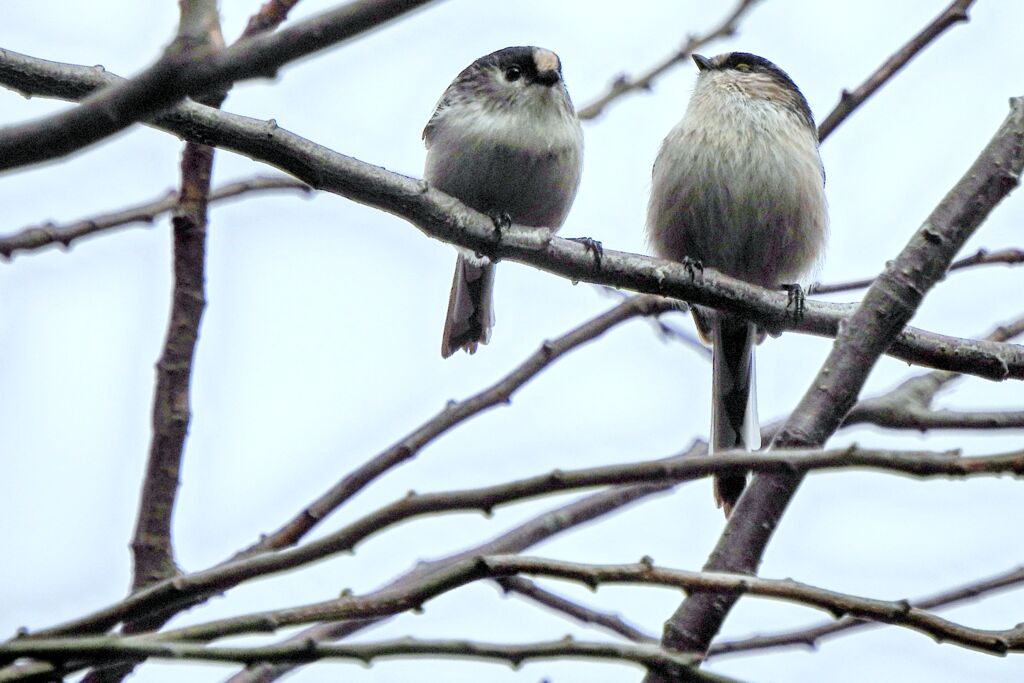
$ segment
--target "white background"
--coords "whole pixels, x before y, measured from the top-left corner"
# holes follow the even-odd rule
[[[597,291],[510,262],[499,269],[494,340],[477,354],[441,361],[438,351],[454,252],[393,217],[332,196],[275,195],[213,208],[209,240],[208,299],[194,372],[191,425],[174,528],[178,561],[186,571],[208,567],[280,524],[337,479],[457,398],[466,397],[508,372],[544,339],[559,335],[614,303]],[[149,439],[153,370],[165,332],[170,292],[170,239],[166,219],[154,225],[17,257],[0,266],[0,634],[48,626],[119,600],[130,583],[129,543]],[[473,58],[508,45],[539,45],[558,51],[576,105],[587,105],[620,71],[639,72],[724,17],[732,2],[634,0],[626,5],[577,1],[496,3],[449,0],[358,40],[286,67],[276,82],[247,82],[234,89],[225,109],[264,119],[357,158],[418,178],[425,154],[419,134],[443,88]],[[833,231],[822,281],[877,274],[967,168],[1007,114],[1007,97],[1022,95],[1024,3],[981,0],[968,23],[952,29],[841,127],[822,147]],[[690,348],[660,341],[645,322],[634,321],[562,361],[502,407],[447,435],[364,492],[317,530],[321,535],[407,492],[479,486],[546,471],[662,457],[707,434],[710,366]],[[767,552],[761,573],[877,598],[915,597],[1003,571],[1021,563],[1022,486],[1011,479],[921,482],[876,473],[813,474],[804,484]],[[946,2],[767,0],[752,11],[736,37],[709,47],[707,55],[734,49],[763,54],[791,73],[822,120],[844,87],[853,88],[944,7]],[[586,127],[586,164],[580,194],[561,234],[590,236],[615,249],[646,252],[642,229],[652,162],[661,139],[683,113],[696,70],[684,63],[647,93],[628,96]],[[149,199],[175,186],[181,143],[167,134],[139,127],[68,159],[0,177],[3,234],[47,220],[68,221]],[[476,544],[573,496],[499,509],[491,520],[472,514],[414,521],[369,540],[349,556],[248,585],[172,622],[179,624],[330,598],[346,587],[367,592],[422,560]],[[1001,659],[934,642],[915,632],[887,627],[833,640],[814,653],[798,650],[714,660],[709,669],[753,681],[1018,681],[1024,676],[1021,656]],[[47,59],[88,64],[130,76],[152,61],[175,33],[177,4],[121,0],[8,2],[0,26],[0,46]],[[666,567],[700,568],[723,527],[706,482],[699,481],[541,545],[530,553],[590,562],[632,562],[647,554]],[[431,601],[422,616],[403,616],[360,635],[363,640],[407,635],[524,642],[574,633],[588,639],[608,638],[480,583]],[[487,663],[391,660],[367,668],[347,663],[318,664],[293,677],[298,681],[637,681],[640,669],[603,663],[533,663],[517,671]],[[975,337],[1022,313],[1022,270],[992,267],[953,275],[930,295],[913,324],[936,332]],[[761,419],[785,416],[801,396],[830,347],[828,340],[789,334],[758,349]],[[653,634],[679,603],[678,591],[607,586],[596,593],[553,582],[545,585],[624,615]],[[1020,447],[1022,433],[902,435],[866,428],[841,432],[831,443],[994,452]],[[763,633],[823,620],[819,612],[780,603],[745,598],[724,625],[724,637]],[[966,380],[938,401],[944,407],[1022,409],[1021,383]],[[1024,620],[1024,592],[1018,589],[943,613],[975,627],[1006,628]],[[967,248],[1021,246],[1024,200],[1018,192],[995,211]],[[136,681],[222,681],[235,667],[160,665],[141,668]],[[0,92],[0,122],[14,124],[69,105]],[[888,359],[880,362],[864,392],[871,396],[922,370]],[[230,153],[219,153],[214,177],[221,182],[273,170]],[[225,35],[233,40],[257,5],[254,0],[222,0]],[[303,0],[294,19],[330,8],[328,0]]]

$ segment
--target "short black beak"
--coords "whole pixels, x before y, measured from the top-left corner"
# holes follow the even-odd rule
[[[708,70],[712,68],[712,64],[711,60],[701,55],[693,54],[692,57],[697,66],[699,71],[704,71]]]
[[[560,81],[560,74],[558,70],[549,70],[547,71],[538,72],[534,82],[536,82],[549,87],[554,85]]]

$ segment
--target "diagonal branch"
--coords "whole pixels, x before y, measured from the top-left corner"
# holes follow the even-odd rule
[[[675,66],[685,62],[695,51],[716,40],[734,35],[740,20],[746,12],[754,6],[758,0],[739,0],[728,16],[715,28],[702,35],[690,35],[682,47],[640,75],[631,77],[623,73],[616,77],[606,92],[578,111],[579,118],[583,120],[594,119],[601,115],[610,104],[626,94],[640,90],[650,91],[656,79]]]
[[[151,225],[161,215],[174,209],[179,200],[179,192],[170,190],[162,197],[114,212],[79,220],[63,225],[57,225],[51,222],[26,228],[6,237],[0,237],[0,257],[11,258],[16,252],[37,250],[52,245],[58,245],[65,249],[82,237],[136,224]],[[226,184],[213,190],[209,196],[209,203],[216,203],[245,194],[277,190],[298,190],[307,194],[312,190],[305,183],[286,176],[257,176],[252,178]]]
[[[556,594],[541,587],[531,580],[516,576],[498,579],[496,583],[508,594],[514,594],[522,596],[582,623],[601,627],[635,642],[644,643],[658,642],[657,638],[641,631],[624,620],[618,615],[589,608]]]
[[[918,54],[949,28],[959,23],[969,21],[968,9],[976,0],[955,0],[927,26],[892,56],[862,84],[852,92],[846,90],[842,91],[840,101],[820,125],[818,130],[819,138],[822,142],[857,108],[869,98]]]
[[[313,186],[389,212],[410,222],[428,236],[498,259],[517,261],[571,279],[667,296],[732,312],[775,330],[791,330],[834,337],[851,312],[851,306],[808,301],[799,321],[795,320],[786,294],[757,287],[707,269],[701,277],[677,263],[606,249],[599,265],[590,251],[578,242],[560,238],[543,229],[515,226],[501,230],[498,242],[493,221],[424,183],[337,153],[278,127],[275,122],[261,122],[190,103],[178,106],[153,120],[157,125],[186,138],[220,146],[272,164]],[[977,342],[907,328],[899,334],[886,352],[909,362],[993,379],[1024,378],[1024,348],[1014,345]],[[86,67],[52,63],[7,52],[0,52],[0,81],[11,85],[10,73],[18,74],[17,85],[48,96],[75,97],[111,77]],[[18,65],[16,70],[5,69],[5,62]]]
[[[902,252],[891,262],[868,291],[862,304],[840,331],[831,353],[806,394],[772,444],[773,448],[820,447],[837,428],[853,406],[869,372],[919,306],[926,293],[942,278],[959,249],[1000,201],[1018,185],[1024,164],[1024,98],[1011,99],[1011,112],[970,169],[939,204]],[[801,480],[800,474],[757,476],[741,498],[705,568],[710,570],[754,573],[770,539]],[[666,625],[662,643],[671,648],[684,651],[705,651],[739,596],[697,593],[687,598]],[[650,675],[649,681],[665,680]]]
[[[187,36],[179,36],[158,61],[137,76],[95,94],[77,107],[31,122],[0,129],[0,169],[8,169],[60,157],[94,143],[179,102],[186,96],[198,97],[244,79],[273,76],[285,64],[354,37],[427,4],[433,0],[356,0],[275,34],[255,36],[222,51],[209,47],[193,50]]]
[[[544,342],[538,351],[498,382],[467,399],[448,403],[440,413],[345,477],[276,531],[266,535],[257,543],[239,554],[243,556],[266,550],[275,550],[293,545],[328,515],[378,477],[400,464],[417,456],[421,450],[436,439],[469,419],[497,406],[508,404],[515,393],[545,369],[568,353],[595,339],[617,325],[638,316],[654,316],[675,307],[672,301],[652,296],[633,296],[622,303],[555,340]]]

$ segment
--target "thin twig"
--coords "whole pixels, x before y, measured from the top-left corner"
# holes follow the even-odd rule
[[[860,106],[919,53],[949,28],[959,23],[968,21],[968,9],[976,0],[955,0],[927,26],[892,56],[862,84],[853,91],[843,90],[838,104],[822,122],[818,130],[819,140],[823,141],[856,109]]]
[[[880,625],[875,622],[849,617],[844,617],[836,621],[830,621],[806,628],[781,633],[735,640],[711,644],[707,657],[712,657],[780,647],[803,646],[814,649],[819,645],[820,641],[837,634],[868,627]],[[909,605],[922,609],[932,609],[944,607],[983,596],[993,592],[1018,586],[1024,583],[1024,567],[1019,567],[1008,572],[925,598],[911,601]]]
[[[631,77],[623,73],[616,77],[605,93],[578,111],[579,118],[583,120],[594,119],[603,113],[609,104],[626,94],[640,90],[650,91],[656,79],[675,66],[683,62],[698,49],[718,39],[735,35],[740,18],[759,0],[740,0],[726,18],[715,28],[702,35],[689,35],[684,45],[666,58],[638,76]]]
[[[468,658],[505,663],[515,667],[532,660],[564,659],[583,659],[633,663],[646,668],[669,669],[677,676],[686,668],[687,680],[715,683],[735,683],[735,679],[693,670],[694,658],[662,650],[657,644],[605,643],[581,641],[568,637],[559,640],[528,643],[493,643],[465,640],[429,640],[409,638],[354,644],[324,644],[311,641],[252,647],[215,647],[183,642],[165,642],[110,636],[88,638],[30,641],[15,641],[0,647],[0,657],[28,657],[56,663],[77,659],[87,659],[98,662],[127,660],[139,662],[150,658],[177,661],[201,661],[246,664],[271,663],[309,663],[335,659],[357,661],[367,665],[377,660],[403,657]]]
[[[60,225],[49,222],[41,225],[28,227],[6,237],[0,237],[0,257],[10,258],[15,252],[37,250],[52,245],[68,248],[75,241],[86,236],[136,224],[152,225],[159,216],[172,210],[178,203],[178,192],[172,190],[153,200],[113,212]],[[300,190],[308,195],[312,190],[306,184],[287,176],[258,176],[222,185],[211,192],[209,198],[211,204],[246,194],[277,190]]]
[[[982,265],[1000,264],[1013,266],[1024,263],[1024,250],[1011,248],[991,252],[983,248],[972,255],[953,262],[948,271],[953,272]],[[808,288],[808,294],[821,294],[852,291],[867,288],[874,282],[876,278],[866,278],[858,280],[840,283],[816,283]]]
[[[659,638],[643,632],[625,621],[621,616],[587,607],[538,586],[534,581],[517,576],[498,579],[497,584],[507,593],[516,593],[552,610],[566,615],[584,624],[595,625],[622,636],[633,642],[646,643],[657,643]]]

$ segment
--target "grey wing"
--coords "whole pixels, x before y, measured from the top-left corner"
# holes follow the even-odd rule
[[[442,113],[449,106],[449,96],[450,88],[448,88],[436,104],[434,111],[426,125],[422,133],[422,139],[424,140],[426,149],[430,148],[433,140],[434,134],[438,128]]]

